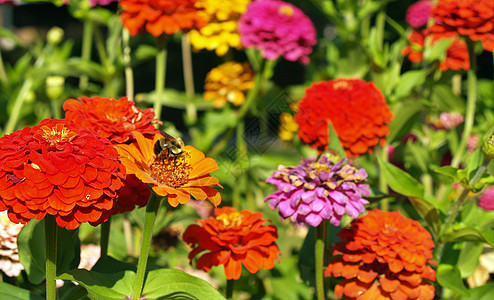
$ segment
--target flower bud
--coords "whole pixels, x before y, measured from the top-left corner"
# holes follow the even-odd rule
[[[485,158],[490,160],[494,159],[494,135],[492,135],[483,141],[482,150],[485,156]]]
[[[64,81],[65,81],[64,77],[60,76],[48,76],[46,80],[46,94],[50,100],[55,100],[59,99],[62,94],[64,90]]]
[[[63,29],[60,28],[55,26],[50,29],[47,34],[47,41],[52,44],[56,45],[60,43],[62,41],[64,34],[64,33]]]

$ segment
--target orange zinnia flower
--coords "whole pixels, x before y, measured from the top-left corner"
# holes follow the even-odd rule
[[[294,115],[299,127],[298,135],[303,143],[310,144],[313,148],[323,151],[328,147],[329,139],[329,132],[328,125],[330,121],[348,157],[356,157],[371,151],[379,142],[384,143],[389,131],[387,124],[393,119],[393,114],[386,103],[383,95],[373,83],[358,79],[339,79],[335,80],[323,81],[312,84],[305,92],[305,96],[299,101],[299,111]]]
[[[125,168],[118,160],[118,153],[108,140],[99,136],[96,132],[83,128],[76,124],[67,120],[59,120],[45,119],[32,128],[28,127],[0,138],[0,211],[7,210],[11,222],[26,224],[33,218],[40,220],[47,214],[54,215],[59,226],[74,229],[84,222],[88,222],[92,225],[97,225],[107,220],[125,174]]]
[[[188,256],[191,260],[203,251],[209,251],[201,256],[197,262],[197,268],[209,272],[212,266],[224,265],[224,270],[226,279],[239,279],[241,274],[242,264],[246,267],[249,272],[255,273],[260,269],[272,269],[276,260],[280,252],[275,242],[277,238],[277,228],[273,225],[263,225],[268,221],[263,219],[263,215],[259,212],[255,213],[245,210],[239,212],[233,207],[215,208],[215,214],[216,218],[210,217],[204,220],[197,220],[201,225],[192,224],[186,230],[183,235],[183,240],[187,243],[191,244],[194,248]]]
[[[128,29],[130,34],[133,36],[144,29],[156,37],[164,33],[169,35],[177,32],[181,30],[186,32],[192,29],[199,29],[207,23],[205,16],[198,13],[201,9],[196,7],[195,4],[198,0],[121,0],[119,3],[122,8],[121,15],[121,20],[124,26]]]
[[[138,179],[145,183],[152,184],[152,188],[155,193],[162,196],[168,196],[168,201],[171,206],[175,207],[179,204],[187,203],[190,199],[190,195],[199,200],[209,199],[215,206],[219,205],[221,201],[221,196],[217,190],[210,186],[216,186],[221,187],[217,178],[210,176],[211,172],[218,169],[216,161],[211,158],[206,158],[204,154],[191,146],[187,145],[179,155],[156,155],[154,151],[154,145],[163,137],[159,134],[155,135],[154,139],[146,139],[143,135],[138,132],[133,132],[138,142],[130,145],[121,144],[115,146],[120,154],[120,158],[122,162],[127,168],[127,173],[136,175]]]
[[[334,245],[332,253],[337,256],[329,264],[325,272],[325,276],[341,277],[345,278],[335,286],[335,295],[349,299],[434,299],[434,286],[426,281],[435,281],[435,271],[427,264],[431,262],[434,243],[429,232],[421,226],[418,221],[405,218],[399,211],[387,212],[376,209],[364,216],[353,221],[349,228],[343,229],[339,234],[342,241]]]
[[[450,37],[460,35],[467,36],[474,41],[481,41],[483,48],[488,51],[494,51],[494,1],[490,0],[439,0],[431,10],[432,17],[435,19],[435,23],[430,27],[431,32],[446,37]]]
[[[155,117],[154,110],[150,108],[142,110],[136,107],[133,102],[124,97],[118,99],[99,97],[80,97],[77,99],[67,99],[62,107],[65,111],[65,118],[71,120],[84,127],[95,131],[101,136],[110,140],[113,145],[124,143],[129,144],[136,141],[132,131],[137,131],[149,138],[153,138],[158,131],[153,124],[161,124]],[[134,174],[129,174],[126,178],[123,186],[118,193],[118,198],[112,211],[112,215],[133,210],[136,206],[142,206],[146,205],[151,193],[146,184],[137,179]]]

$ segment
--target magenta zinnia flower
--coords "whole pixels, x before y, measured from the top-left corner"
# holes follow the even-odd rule
[[[346,159],[342,159],[334,164],[328,156],[324,155],[317,161],[313,159],[303,159],[300,165],[293,167],[280,166],[266,182],[274,185],[279,189],[264,200],[269,202],[269,206],[273,209],[278,208],[282,220],[291,216],[293,220],[299,224],[308,224],[316,227],[325,219],[329,219],[331,224],[338,226],[344,213],[355,219],[365,211],[364,205],[369,203],[361,195],[369,196],[370,192],[368,185],[363,183],[367,177],[365,169],[358,169],[348,164]]]
[[[267,59],[273,60],[281,56],[290,61],[299,61],[305,64],[309,63],[308,55],[312,52],[312,46],[316,44],[316,32],[313,24],[309,18],[299,9],[292,4],[277,0],[260,0],[252,2],[248,5],[247,10],[241,17],[239,21],[239,31],[242,44],[248,48],[254,47],[262,52],[262,56]]]
[[[432,1],[428,0],[422,0],[412,4],[407,10],[405,20],[410,26],[414,28],[418,28],[426,25],[430,17],[430,12],[433,5]]]
[[[489,210],[494,210],[494,186],[486,189],[482,195],[479,198],[478,206],[486,210],[491,211]]]

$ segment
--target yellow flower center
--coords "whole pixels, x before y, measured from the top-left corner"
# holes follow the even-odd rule
[[[159,155],[152,164],[151,167],[152,176],[160,183],[171,187],[176,188],[180,187],[187,183],[189,179],[189,175],[191,171],[191,165],[189,162],[191,155],[186,151],[184,151],[177,156],[171,155],[167,157],[164,155]]]
[[[60,143],[64,143],[71,142],[78,134],[68,129],[62,124],[56,124],[55,127],[42,126],[38,132],[44,140],[52,146]]]
[[[351,89],[352,87],[352,86],[349,82],[345,81],[340,81],[336,82],[333,86],[335,90],[344,89]]]
[[[294,12],[292,8],[290,6],[286,5],[282,5],[279,9],[279,13],[282,14],[289,16],[292,16]]]
[[[240,225],[242,222],[242,218],[241,214],[237,212],[235,212],[228,214],[224,213],[216,217],[217,220],[222,222],[226,227],[232,227]]]

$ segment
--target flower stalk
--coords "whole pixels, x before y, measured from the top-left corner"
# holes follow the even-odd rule
[[[46,300],[55,300],[57,291],[56,288],[56,272],[57,250],[57,230],[58,228],[56,222],[55,217],[49,214],[48,213],[44,219],[45,231],[45,247],[46,261],[45,265],[46,269]]]
[[[139,300],[144,283],[145,276],[147,263],[153,232],[154,225],[155,221],[158,211],[160,205],[163,197],[159,196],[154,193],[152,193],[148,201],[146,208],[144,228],[142,239],[140,252],[137,269],[136,279],[131,299],[134,300]]]
[[[235,280],[233,279],[229,279],[231,280],[227,280],[226,291],[226,298],[229,299],[233,299],[234,286]]]
[[[167,37],[164,33],[158,37],[156,41],[157,47],[158,52],[156,56],[156,68],[155,73],[156,71],[155,86],[155,93],[156,97],[155,98],[154,109],[156,117],[160,119],[162,111],[162,95],[164,90],[165,84],[166,72],[167,50]]]
[[[315,272],[316,294],[318,300],[325,300],[324,277],[323,271],[324,265],[324,254],[326,231],[326,221],[322,221],[319,226],[315,227],[315,233],[316,237],[315,246]]]
[[[197,110],[194,104],[190,103],[195,95],[192,58],[190,42],[190,38],[189,34],[184,33],[181,40],[182,44],[182,50],[183,68],[185,88],[186,95],[188,99],[186,106],[186,111],[187,121],[190,125],[197,123]]]
[[[92,47],[92,43],[93,33],[94,27],[91,20],[85,20],[84,22],[84,26],[82,39],[82,43],[81,56],[82,60],[90,60]],[[84,90],[86,90],[88,86],[89,80],[89,76],[84,74],[79,77],[79,89]]]
[[[129,43],[130,39],[130,35],[127,29],[123,27],[122,32],[123,54],[123,58],[125,66],[125,73],[124,71],[125,76],[126,90],[126,95],[129,101],[134,101],[134,86],[133,71],[131,65],[131,57],[130,53],[131,51]]]
[[[100,239],[101,257],[109,255],[108,254],[109,239],[111,224],[111,215],[108,220],[105,222],[101,224]]]

